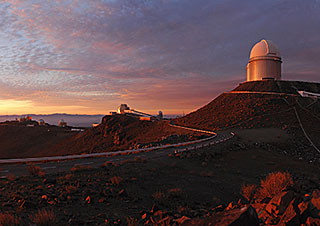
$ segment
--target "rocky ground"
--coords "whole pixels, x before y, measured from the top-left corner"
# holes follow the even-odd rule
[[[301,128],[294,110],[295,107],[301,120],[302,124],[306,126],[306,132],[317,137],[320,133],[316,125],[320,123],[320,100],[316,99],[300,97],[296,89],[318,93],[320,89],[320,83],[295,82],[283,81],[255,81],[241,84],[233,90],[236,91],[263,92],[288,93],[290,95],[278,95],[231,93],[223,93],[208,104],[193,112],[183,117],[175,119],[174,122],[178,124],[196,128],[212,130],[218,130],[230,128],[264,128],[273,127],[290,129]],[[297,132],[301,134],[301,131],[295,131]],[[292,94],[297,95],[292,97]]]
[[[115,163],[107,163],[96,169],[89,169],[85,167],[79,167],[67,172],[50,175],[30,170],[34,174],[26,177],[16,178],[12,175],[6,179],[0,181],[0,194],[1,212],[17,218],[19,225],[31,225],[45,215],[53,225],[177,225],[181,224],[190,225],[207,225],[215,220],[228,219],[237,220],[244,213],[259,214],[260,224],[270,221],[278,223],[284,221],[283,213],[277,212],[277,207],[271,213],[273,217],[260,212],[266,206],[273,206],[272,202],[279,203],[289,190],[284,191],[278,198],[261,200],[258,199],[247,201],[241,193],[241,187],[246,184],[260,185],[260,181],[274,171],[288,172],[292,175],[292,179],[296,185],[286,208],[288,219],[302,219],[306,222],[317,222],[317,217],[313,214],[315,210],[313,206],[317,207],[314,200],[318,200],[317,190],[320,186],[319,174],[320,170],[319,165],[278,151],[278,147],[269,140],[264,140],[263,146],[256,142],[248,141],[249,134],[242,134],[239,130],[237,138],[210,148],[191,151],[154,159],[137,159]],[[280,143],[286,144],[286,151],[294,150],[291,144],[287,142],[288,137],[282,137]],[[305,209],[298,213],[297,206]],[[279,131],[280,137],[285,135]],[[308,215],[303,214],[308,209]]]
[[[12,158],[35,157],[78,154],[89,153],[115,151],[155,146],[190,141],[208,137],[208,135],[203,133],[197,133],[183,129],[175,128],[169,126],[169,121],[158,121],[154,122],[146,121],[140,121],[139,119],[122,115],[117,115],[113,116],[105,116],[101,124],[97,127],[85,129],[85,132],[72,131],[71,127],[63,128],[47,125],[40,127],[36,121],[32,121],[27,123],[9,122],[0,123],[0,158]]]
[[[115,115],[113,116],[104,116],[101,123],[98,127],[91,128],[49,149],[48,153],[59,155],[74,154],[91,153],[113,151],[124,150],[142,147],[176,143],[187,141],[200,139],[208,136],[203,133],[197,133],[183,129],[176,128],[169,126],[169,121],[157,121],[153,122],[149,121],[141,121],[137,118],[123,115]]]
[[[0,225],[108,225],[289,225],[319,225],[320,154],[310,141],[316,146],[320,146],[319,134],[320,106],[319,100],[289,95],[233,94],[225,93],[200,109],[181,118],[173,120],[176,124],[202,129],[231,130],[237,134],[233,139],[215,146],[164,156],[126,160],[116,163],[107,162],[99,168],[76,167],[70,171],[50,175],[33,166],[29,166],[31,176],[16,178],[13,174],[0,181]],[[100,125],[70,138],[65,142],[45,151],[50,155],[88,153],[151,146],[203,138],[203,134],[170,127],[168,122],[145,122],[119,115],[115,117],[106,116]],[[254,82],[241,84],[235,91],[263,91],[296,94],[295,87],[309,92],[319,92],[320,85],[315,83],[267,81],[269,82]]]
[[[71,137],[77,134],[79,132],[74,132],[69,129],[71,128],[62,128],[55,126],[39,126],[36,121],[32,121],[27,124],[34,126],[30,127],[25,123],[20,123],[12,121],[10,122],[4,122],[0,123],[0,144],[1,148],[0,153],[0,159],[7,158],[33,157],[44,156],[47,154],[47,148],[58,144]]]

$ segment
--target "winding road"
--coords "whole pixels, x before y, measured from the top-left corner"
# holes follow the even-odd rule
[[[107,161],[116,162],[133,159],[137,157],[148,159],[159,158],[166,155],[209,146],[215,145],[219,143],[224,142],[230,139],[234,136],[234,133],[225,131],[220,131],[219,133],[174,125],[169,125],[173,127],[177,127],[198,132],[208,133],[207,134],[213,135],[204,139],[176,144],[166,145],[148,148],[127,150],[114,152],[95,153],[80,155],[58,156],[48,157],[32,158],[10,159],[0,159],[0,178],[5,178],[12,173],[15,176],[29,175],[27,167],[30,164],[41,167],[47,174],[67,171],[76,166],[82,166],[99,167]]]

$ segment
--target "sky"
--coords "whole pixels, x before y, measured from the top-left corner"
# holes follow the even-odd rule
[[[155,114],[160,109],[166,114],[182,114],[195,110],[209,102],[222,92],[231,90],[246,79],[246,67],[250,50],[254,44],[263,39],[270,39],[279,47],[283,62],[283,79],[320,82],[320,0],[143,0],[0,0],[0,114],[46,114],[53,113],[90,114],[105,114],[117,108],[121,103],[126,103],[132,108]]]

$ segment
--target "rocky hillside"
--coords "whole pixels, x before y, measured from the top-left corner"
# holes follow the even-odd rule
[[[301,190],[301,185],[295,184],[293,187],[293,181],[286,182],[285,173],[277,173],[269,174],[273,176],[272,181],[262,181],[264,187],[257,191],[253,191],[258,187],[254,185],[243,185],[242,192],[245,198],[237,203],[229,203],[227,208],[204,219],[188,220],[182,225],[186,226],[197,225],[262,225],[276,225],[280,226],[287,225],[302,225],[315,226],[320,224],[320,191],[317,189],[307,193],[303,193]],[[262,193],[267,191],[267,195]],[[256,196],[253,198],[250,196]]]
[[[265,96],[261,94],[234,94],[224,93],[205,106],[196,111],[189,114],[181,118],[176,119],[175,123],[188,126],[213,130],[214,129],[221,129],[230,127],[254,117],[258,117],[254,122],[257,127],[261,122],[263,127],[264,126],[263,122],[269,126],[281,126],[282,117],[273,113],[281,112],[288,110],[289,108],[284,99],[277,96],[270,96],[272,95]],[[269,118],[263,117],[265,115],[269,115],[274,114],[272,117],[277,120],[268,121]],[[293,115],[291,112],[285,114]],[[251,125],[247,124],[248,128]]]
[[[162,144],[175,143],[183,142],[200,138],[207,137],[202,133],[195,133],[187,130],[170,127],[167,121],[152,122],[148,121],[141,121],[138,119],[133,117],[122,115],[116,115],[103,117],[101,124],[99,126],[89,129],[84,132],[77,135],[49,150],[48,154],[57,155],[86,153],[103,152],[108,151],[123,150],[133,148],[137,148],[155,146]]]
[[[281,128],[293,137],[296,147],[295,155],[308,159],[319,158],[319,151],[311,144],[310,139],[316,147],[320,147],[320,127],[318,126],[320,122],[320,99],[301,97],[296,90],[302,90],[316,93],[320,93],[320,83],[315,83],[283,81],[258,81],[254,82],[246,82],[241,84],[231,92],[227,92],[222,94],[205,106],[196,111],[185,116],[174,120],[175,124],[211,130],[254,128]],[[262,94],[259,92],[268,92],[268,94]],[[309,138],[306,139],[305,132]]]
[[[258,81],[242,83],[232,91],[274,92],[279,93],[295,94],[297,96],[289,95],[268,95],[257,93],[236,93],[228,92],[222,94],[205,106],[196,111],[174,121],[178,124],[207,129],[220,129],[237,126],[252,127],[285,127],[297,122],[293,107],[302,111],[309,111],[316,116],[309,119],[315,122],[320,115],[320,101],[310,98],[300,97],[295,88],[306,91],[320,93],[320,83],[315,83],[280,81]]]
[[[36,121],[29,122],[24,124],[11,121],[0,123],[0,158],[12,158],[35,157],[63,155],[111,151],[120,150],[124,150],[132,148],[141,148],[182,142],[207,137],[207,135],[200,133],[196,133],[182,129],[170,127],[168,121],[159,122],[141,121],[136,118],[122,115],[108,116],[103,117],[101,124],[96,127],[88,129],[82,132],[76,131],[72,131],[70,127],[66,128],[62,128],[48,125],[40,127]]]

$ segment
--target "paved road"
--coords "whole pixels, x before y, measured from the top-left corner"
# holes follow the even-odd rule
[[[138,157],[143,157],[141,158],[148,159],[159,158],[167,155],[171,153],[180,152],[192,149],[199,148],[210,145],[214,145],[218,143],[223,142],[233,137],[233,133],[225,131],[220,131],[216,136],[211,139],[198,143],[191,144],[184,146],[173,147],[158,149],[153,150],[145,152],[134,153],[123,155],[119,155],[99,157],[95,157],[78,159],[61,161],[57,161],[37,163],[33,164],[44,170],[47,174],[60,172],[69,170],[75,166],[85,166],[98,167],[107,161],[117,162]],[[18,176],[28,175],[27,166],[29,165],[22,163],[24,164],[0,164],[1,171],[0,178],[5,178],[7,174],[12,174]]]

